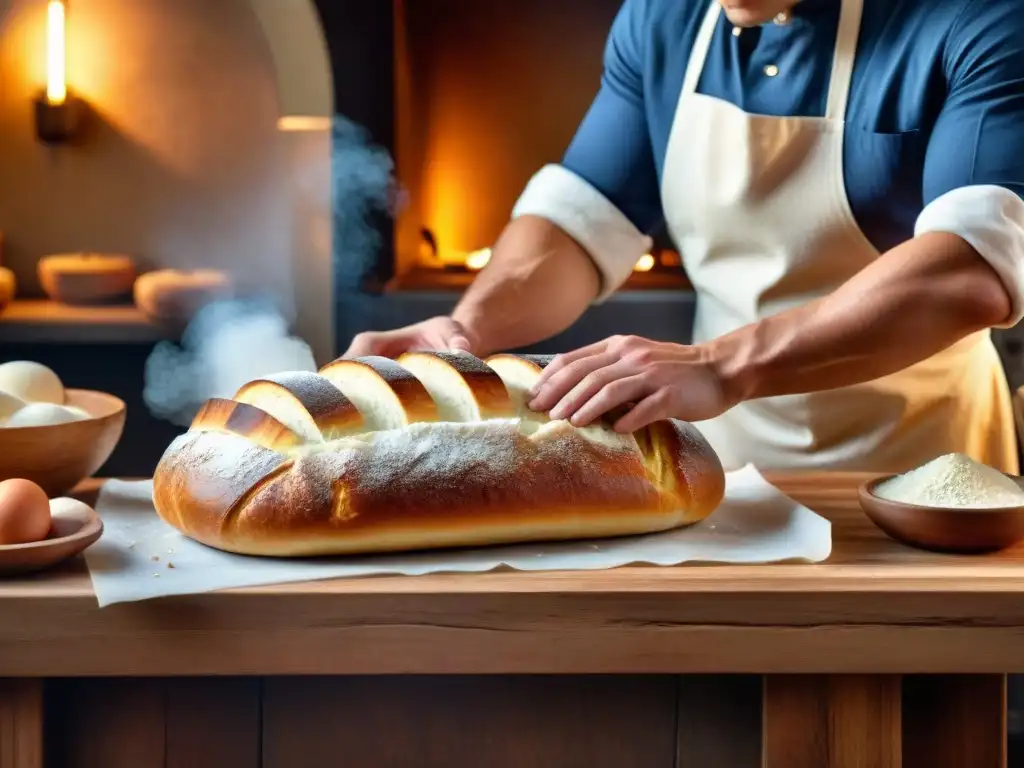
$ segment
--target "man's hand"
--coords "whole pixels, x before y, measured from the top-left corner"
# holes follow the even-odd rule
[[[572,326],[598,294],[600,279],[597,269],[585,251],[568,235],[551,222],[537,217],[523,216],[509,224],[495,245],[489,264],[475,279],[449,317],[437,317],[403,328],[382,332],[368,332],[357,335],[344,355],[349,358],[370,355],[394,357],[409,351],[464,351],[482,357],[499,351],[524,347],[550,337]]]
[[[413,351],[473,351],[473,343],[469,333],[461,324],[443,315],[406,327],[384,332],[367,332],[359,334],[354,338],[344,357],[349,358],[374,355],[394,358],[403,353]]]
[[[541,412],[552,407],[551,418],[568,418],[579,427],[628,403],[637,405],[614,425],[618,431],[632,431],[666,416],[694,422],[714,418],[742,401],[828,390],[868,382],[900,371],[943,350],[970,334],[1006,322],[1014,307],[1003,281],[965,240],[948,233],[930,233],[913,239],[884,254],[829,295],[795,308],[785,310],[698,346],[684,346],[619,336],[557,358],[542,374],[530,407]]]
[[[620,432],[632,432],[656,421],[670,417],[692,422],[706,420],[720,415],[734,404],[727,395],[716,371],[701,347],[656,342],[632,336],[618,336],[557,357],[547,366],[532,393],[531,408],[538,411],[550,410],[551,419],[569,419],[575,426],[584,426],[625,405],[635,403],[631,410],[616,421],[614,428]]]

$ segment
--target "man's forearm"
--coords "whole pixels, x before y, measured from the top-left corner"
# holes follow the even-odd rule
[[[535,343],[565,330],[580,317],[599,292],[599,275],[590,258],[576,242],[555,225],[541,218],[524,216],[510,223],[494,247],[490,263],[474,281],[451,316],[466,328],[470,335],[474,353],[482,355]]]
[[[1006,322],[1011,312],[1011,301],[999,277],[965,241],[951,234],[932,233],[908,242],[887,253],[827,297],[748,326],[707,344],[707,354],[718,371],[730,399],[736,401],[830,389],[866,382],[894,373],[932,356],[971,333]]]

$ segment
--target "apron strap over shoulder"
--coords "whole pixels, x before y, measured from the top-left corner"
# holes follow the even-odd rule
[[[825,119],[839,121],[845,120],[861,24],[863,8],[863,0],[843,0],[841,4],[840,18],[837,33],[837,37],[830,78]]]
[[[687,95],[695,93],[703,71],[704,64],[714,36],[718,21],[721,15],[721,7],[718,0],[711,0],[708,10],[704,17],[702,24],[692,48],[682,87],[682,94]]]

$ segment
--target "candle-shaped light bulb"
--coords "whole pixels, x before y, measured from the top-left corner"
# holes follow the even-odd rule
[[[67,97],[66,74],[66,30],[65,7],[63,0],[50,0],[48,7],[47,60],[47,101],[52,104],[63,104]]]

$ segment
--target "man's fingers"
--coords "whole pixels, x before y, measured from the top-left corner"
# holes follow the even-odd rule
[[[550,419],[569,419],[586,403],[606,386],[615,380],[625,378],[633,373],[628,364],[607,353],[605,355],[592,357],[569,366],[562,373],[567,376],[572,372],[576,379],[574,367],[599,360],[603,365],[592,369],[568,390],[550,411]]]
[[[448,347],[449,351],[457,353],[463,352],[466,353],[471,353],[471,343],[466,336],[459,334],[450,338],[448,342]]]
[[[649,385],[645,376],[638,374],[616,379],[605,385],[593,396],[581,404],[569,420],[574,426],[581,427],[591,424],[610,412],[620,408],[633,401],[639,400],[649,393]]]
[[[607,339],[570,352],[558,355],[544,368],[541,375],[531,390],[531,396],[536,396],[547,384],[550,379],[568,366],[584,358],[603,353],[608,345]]]
[[[431,349],[424,345],[422,336],[411,334],[408,329],[397,329],[392,331],[374,332],[368,332],[357,336],[345,357],[358,357],[372,355],[393,358],[408,351],[417,351]]]
[[[355,336],[349,347],[342,357],[348,359],[360,357],[375,354],[377,350],[377,334],[367,333],[362,333]]]
[[[582,357],[569,363],[553,374],[537,389],[537,395],[531,399],[529,405],[531,409],[541,412],[546,411],[562,401],[564,397],[587,377],[596,371],[611,365],[617,362],[617,358],[609,353],[600,353]]]
[[[613,427],[615,431],[623,434],[637,431],[657,421],[669,418],[673,415],[669,412],[667,391],[662,389],[651,393],[640,401],[624,415],[616,421]]]

